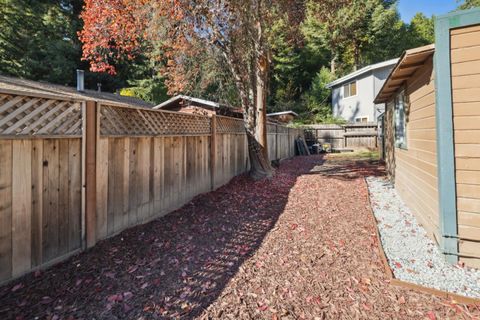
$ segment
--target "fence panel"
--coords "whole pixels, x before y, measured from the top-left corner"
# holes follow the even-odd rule
[[[243,120],[239,119],[217,116],[216,118],[217,124],[216,139],[215,137],[216,145],[215,149],[216,153],[215,166],[214,170],[215,172],[213,184],[215,188],[225,184],[235,176],[247,171],[249,167],[248,156],[248,147],[247,138],[244,127]]]
[[[352,149],[377,149],[378,143],[377,125],[374,123],[360,123],[356,124],[348,124],[344,125],[328,124],[305,126],[305,133],[307,142],[309,145],[317,143],[321,144],[326,143],[330,143],[333,149],[341,149],[345,148]]]
[[[19,276],[37,267],[63,259],[69,255],[132,226],[154,219],[180,207],[195,196],[225,184],[236,175],[246,172],[249,168],[248,145],[243,120],[219,116],[211,118],[203,116],[113,105],[102,105],[93,101],[77,101],[61,96],[0,93],[0,282]],[[295,153],[294,139],[304,131],[268,123],[269,154],[272,160],[292,157]]]
[[[0,282],[20,275],[36,267],[59,259],[81,248],[82,224],[82,131],[83,121],[82,102],[52,97],[36,97],[12,94],[0,94]]]
[[[180,207],[196,195],[210,190],[210,121],[208,117],[186,114],[180,114],[158,111],[102,105],[100,109],[99,135],[97,143],[97,240],[109,237],[129,227],[154,219]]]

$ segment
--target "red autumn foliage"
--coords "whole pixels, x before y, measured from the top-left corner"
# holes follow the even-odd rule
[[[140,49],[145,36],[146,24],[147,22],[145,12],[142,8],[147,2],[147,0],[106,0],[102,1],[94,0],[86,0],[81,17],[84,22],[84,29],[79,33],[79,37],[83,44],[83,59],[87,60],[91,62],[91,70],[97,72],[107,72],[111,74],[115,74],[114,62],[124,59],[131,59],[137,54]]]

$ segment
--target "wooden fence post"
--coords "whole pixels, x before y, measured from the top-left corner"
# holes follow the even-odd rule
[[[216,157],[216,140],[217,130],[216,126],[217,122],[215,113],[211,117],[211,134],[210,155],[210,159],[211,181],[211,190],[215,190],[215,179]]]
[[[94,246],[96,242],[96,156],[97,134],[97,112],[99,112],[96,101],[87,101],[86,106],[85,139],[86,148],[85,149],[85,195],[85,220],[86,242],[86,247],[89,248]]]
[[[276,148],[275,153],[275,160],[279,160],[278,149],[278,125],[275,124],[275,144]]]

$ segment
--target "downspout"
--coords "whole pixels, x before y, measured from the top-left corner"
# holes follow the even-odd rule
[[[442,252],[445,256],[447,261],[454,264],[458,262],[458,234],[455,160],[452,101],[451,67],[450,50],[450,25],[448,19],[436,18],[435,21],[435,55],[434,53],[436,113],[437,157],[438,186],[439,206],[439,217],[440,245]]]

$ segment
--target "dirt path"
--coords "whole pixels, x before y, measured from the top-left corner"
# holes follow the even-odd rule
[[[373,222],[369,213],[365,175],[380,174],[376,166],[363,161],[335,157],[327,158],[327,163],[320,155],[284,161],[274,180],[251,183],[246,177],[238,177],[228,185],[212,193],[200,196],[180,210],[146,225],[134,228],[99,244],[94,248],[46,271],[28,275],[0,289],[0,319],[102,319],[157,319],[161,318],[258,319],[467,319],[480,314],[478,309],[450,303],[433,297],[396,288],[389,285],[376,247]]]

